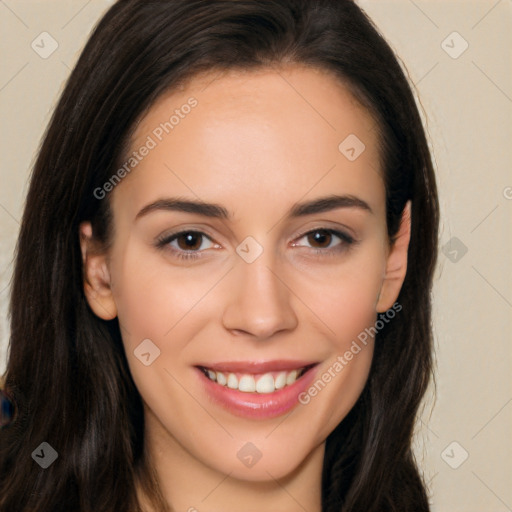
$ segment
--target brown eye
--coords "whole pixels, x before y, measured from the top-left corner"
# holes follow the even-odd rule
[[[309,247],[317,256],[328,255],[334,255],[339,254],[344,251],[357,242],[353,237],[340,231],[329,229],[320,228],[308,232],[304,234],[291,245],[302,247]],[[299,243],[301,240],[305,240],[307,244]]]
[[[314,247],[325,248],[329,247],[332,240],[332,233],[326,230],[318,230],[312,232],[307,235],[308,241]]]
[[[184,231],[160,237],[156,241],[156,247],[159,249],[168,251],[171,255],[181,259],[192,259],[201,257],[206,249],[211,249],[215,245],[209,236],[199,231]]]
[[[177,242],[178,248],[184,250],[196,250],[201,247],[203,235],[197,232],[187,232],[180,234],[175,238]]]

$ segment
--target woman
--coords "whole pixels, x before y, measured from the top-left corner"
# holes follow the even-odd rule
[[[33,172],[18,243],[10,309],[12,333],[4,390],[17,408],[12,421],[0,431],[0,511],[158,511],[165,510],[382,511],[429,510],[427,493],[410,448],[415,418],[431,377],[432,349],[430,293],[437,249],[438,207],[435,180],[426,138],[411,90],[393,52],[353,1],[260,0],[129,0],[116,2],[98,24],[72,73],[50,123]]]

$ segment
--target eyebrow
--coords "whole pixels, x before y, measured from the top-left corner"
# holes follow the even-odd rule
[[[163,198],[155,201],[143,207],[136,215],[135,220],[155,211],[175,211],[196,214],[211,218],[216,218],[229,220],[232,216],[227,209],[218,204],[199,201],[194,201],[182,198]],[[301,203],[295,204],[288,213],[288,218],[296,218],[329,211],[340,208],[355,208],[366,211],[373,214],[371,207],[367,202],[353,195],[332,195]]]

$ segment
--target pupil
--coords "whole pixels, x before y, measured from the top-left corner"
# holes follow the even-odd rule
[[[200,235],[193,233],[188,233],[186,234],[181,236],[180,238],[181,240],[185,240],[185,244],[178,244],[181,245],[185,245],[180,248],[187,250],[196,249],[201,246],[200,241]]]
[[[330,241],[331,234],[325,231],[321,230],[320,231],[316,231],[314,235],[313,234],[313,238],[316,243],[320,243],[320,245],[329,245]]]

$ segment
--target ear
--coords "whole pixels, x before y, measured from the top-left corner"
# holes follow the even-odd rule
[[[110,274],[107,263],[107,255],[103,252],[99,250],[97,241],[95,241],[93,237],[91,222],[82,222],[79,227],[80,245],[81,247],[83,266],[84,292],[89,305],[93,312],[99,317],[105,320],[111,320],[117,316],[117,309],[112,295]]]
[[[395,240],[387,259],[386,269],[378,300],[376,309],[379,313],[387,311],[394,304],[397,299],[406,275],[407,267],[407,258],[411,227],[411,201],[409,200],[406,204],[403,211],[400,226]]]

